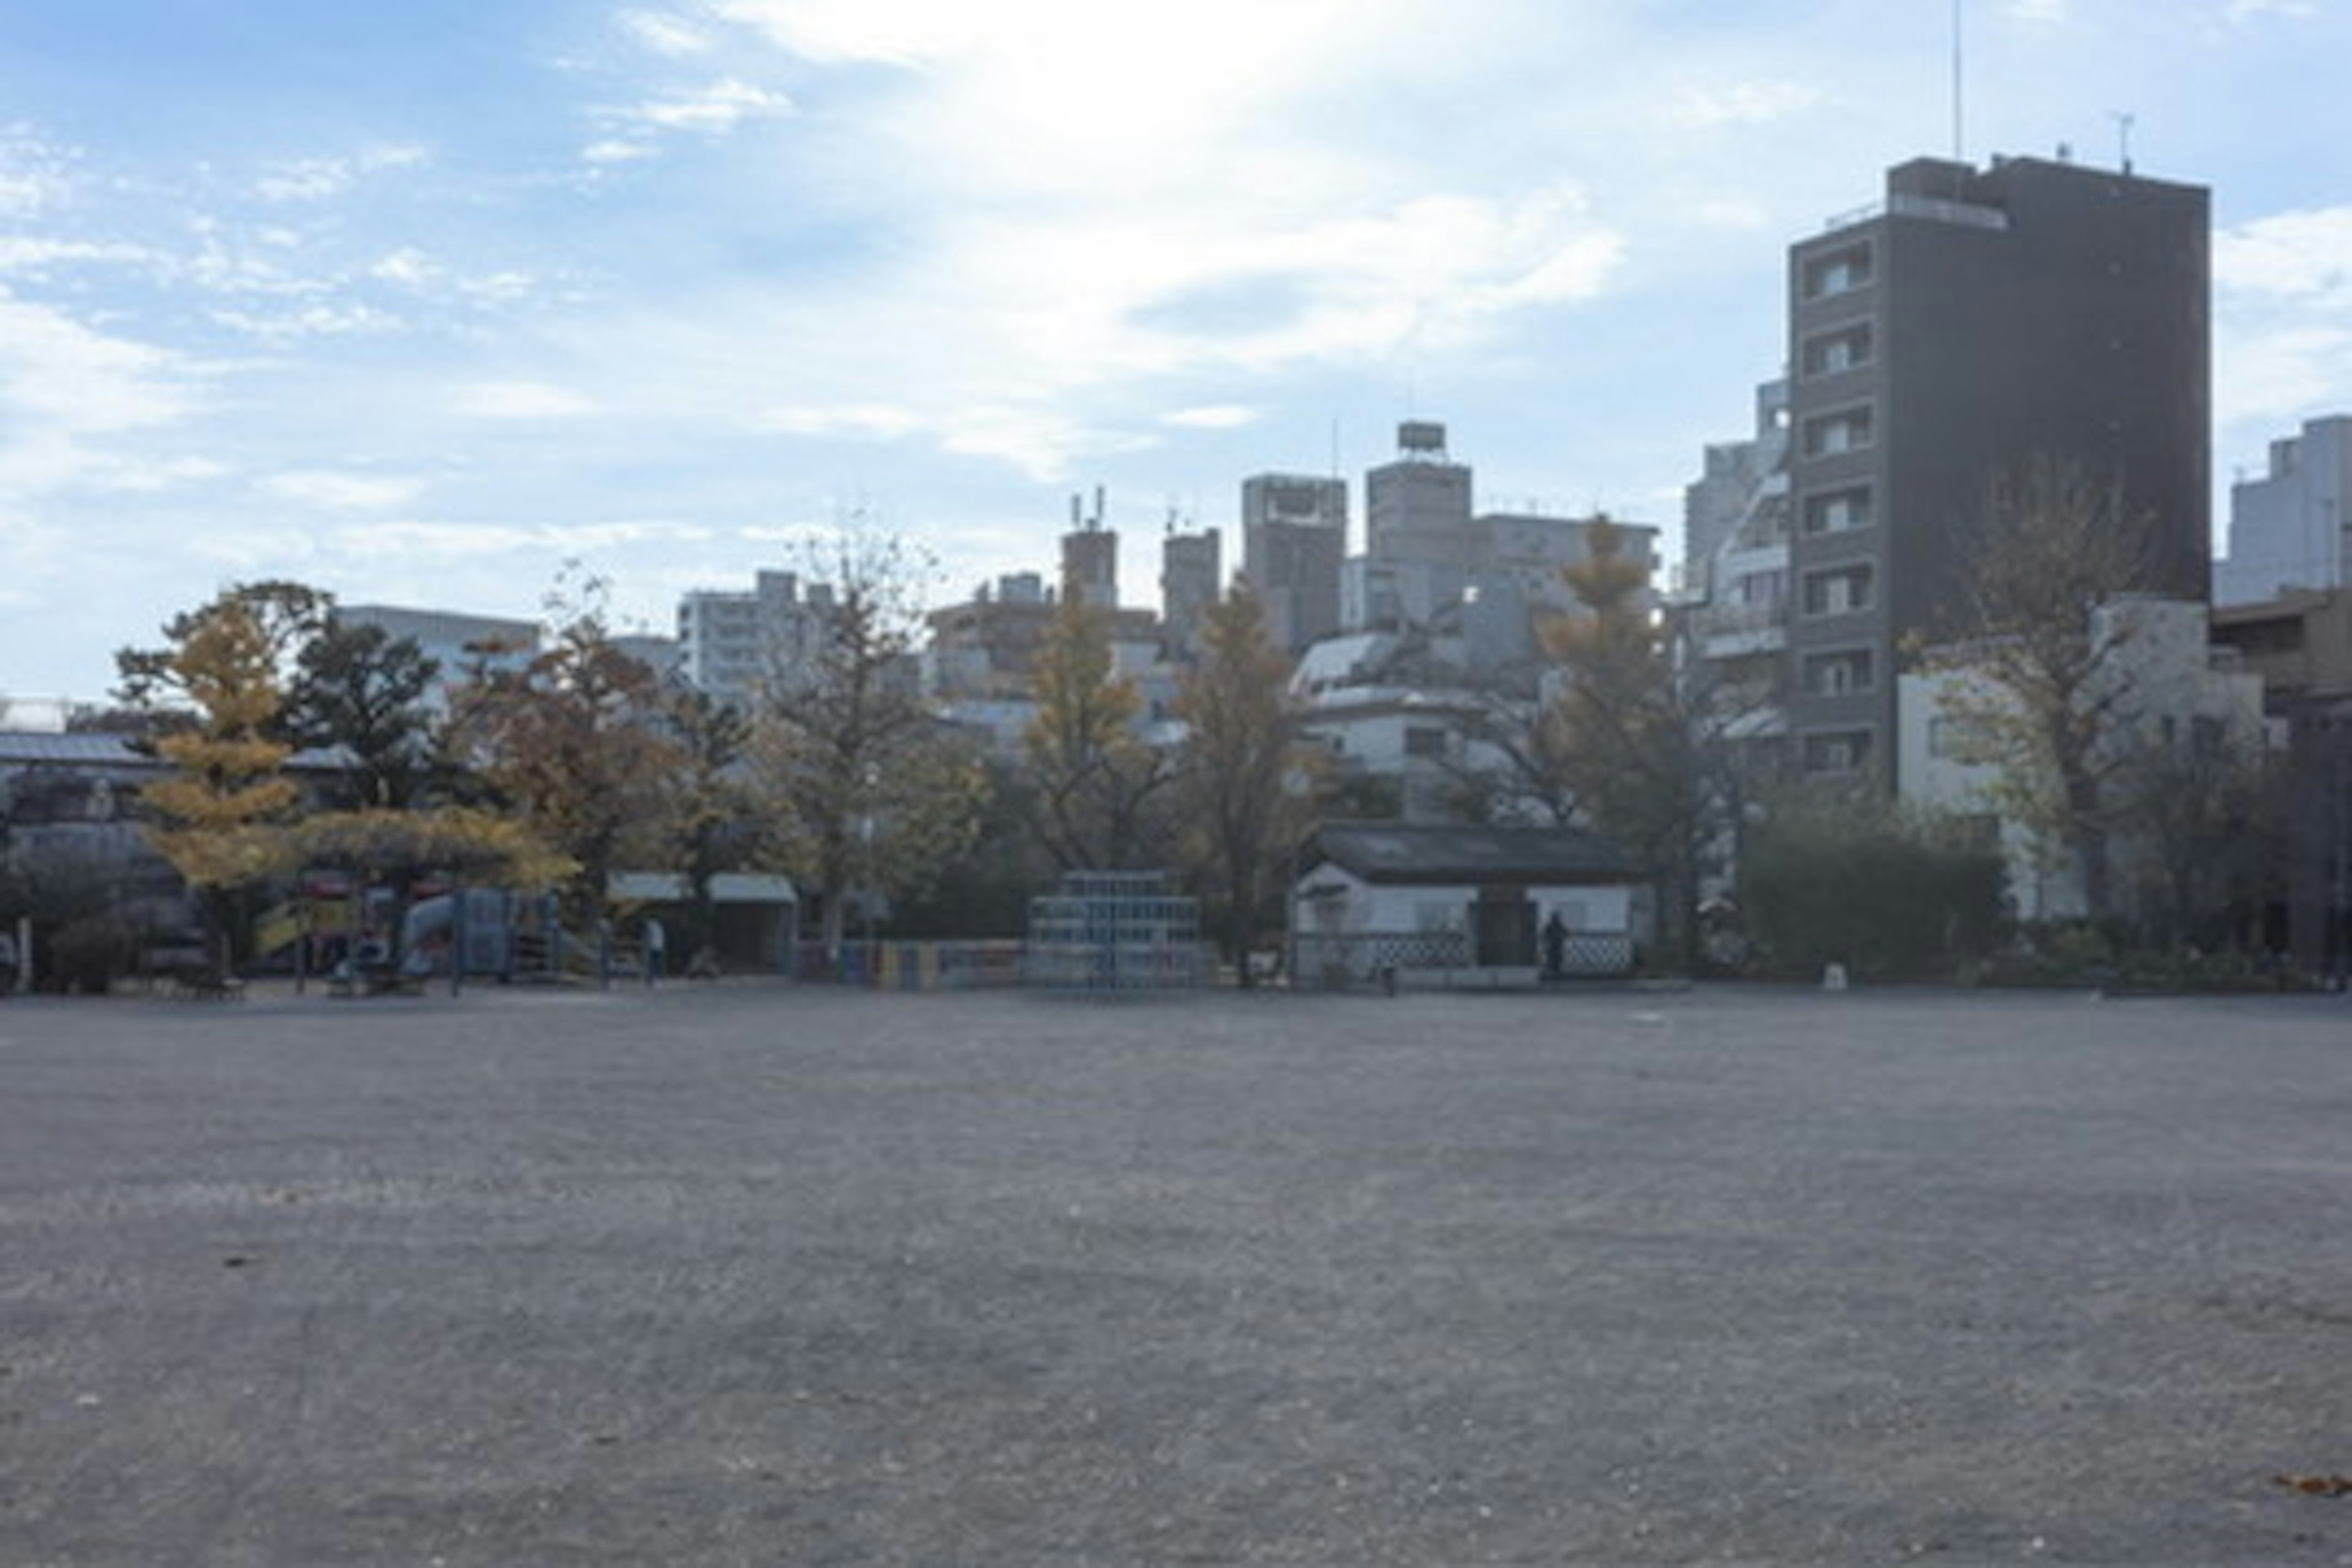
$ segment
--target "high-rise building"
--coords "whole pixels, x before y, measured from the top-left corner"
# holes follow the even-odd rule
[[[1104,526],[1104,491],[1098,487],[1096,492],[1093,513],[1085,514],[1081,497],[1072,497],[1072,528],[1061,540],[1061,595],[1091,608],[1115,611],[1118,604],[1117,579],[1118,534]]]
[[[1341,574],[1346,553],[1348,518],[1347,486],[1342,479],[1264,473],[1244,480],[1242,501],[1243,574],[1263,606],[1270,638],[1277,646],[1295,653],[1339,631],[1341,625]]]
[[[2203,599],[2209,591],[2210,458],[2209,198],[2205,189],[2061,162],[1997,158],[1989,168],[1925,158],[1889,170],[1883,205],[1790,247],[1789,278],[1791,727],[1798,766],[1813,774],[1860,774],[1895,789],[1895,654],[1908,637],[1948,636],[1992,487],[2032,464],[2059,463],[2117,491],[2120,525],[2149,529],[2146,593]]]
[[[1351,563],[1343,617],[1350,629],[1387,629],[1430,625],[1443,610],[1460,603],[1478,557],[1473,525],[1472,468],[1451,460],[1443,423],[1414,420],[1399,425],[1397,458],[1366,473],[1366,551],[1360,563]]]
[[[1163,653],[1178,661],[1197,654],[1207,611],[1216,603],[1222,591],[1222,560],[1220,533],[1215,528],[1191,533],[1175,532],[1172,526],[1162,541],[1160,582]]]
[[[2271,600],[2292,591],[2352,587],[2352,548],[2347,548],[2347,532],[2352,530],[2352,417],[2339,416],[2305,422],[2299,435],[2271,443],[2267,472],[2260,479],[2239,480],[2231,486],[2227,557],[2217,565],[2214,598],[2217,604],[2242,605]]]

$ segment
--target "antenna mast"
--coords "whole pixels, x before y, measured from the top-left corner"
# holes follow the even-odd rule
[[[1952,155],[1955,162],[1966,162],[1964,137],[1964,75],[1962,0],[1951,0],[1951,97]]]

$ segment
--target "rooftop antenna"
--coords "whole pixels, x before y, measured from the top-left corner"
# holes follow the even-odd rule
[[[1951,0],[1951,95],[1952,155],[1955,162],[1966,162],[1964,138],[1964,60],[1963,54],[1962,0]]]
[[[2130,134],[2136,121],[2136,114],[2127,110],[2110,110],[2110,117],[2117,123],[2118,153],[2121,172],[2129,175],[2133,168],[2130,152]]]

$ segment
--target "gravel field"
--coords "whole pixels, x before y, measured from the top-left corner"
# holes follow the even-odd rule
[[[0,1002],[0,1565],[1318,1563],[2352,1563],[2352,1500],[2280,1484],[2352,1475],[2352,1003],[2341,997],[2205,1001],[1738,989],[1395,998],[1231,994],[1112,1005],[994,994],[887,996],[737,984],[577,994],[497,990],[408,1001]]]

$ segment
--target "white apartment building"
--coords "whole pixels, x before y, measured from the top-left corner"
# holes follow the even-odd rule
[[[2296,590],[2320,590],[2352,585],[2352,574],[2347,574],[2347,531],[2352,525],[2345,502],[2352,489],[2352,416],[2337,416],[2305,422],[2299,435],[2272,442],[2266,474],[2232,484],[2227,555],[2215,563],[2214,603],[2226,605],[2263,603]]]
[[[739,705],[748,703],[766,683],[810,658],[818,645],[823,617],[832,606],[832,590],[820,583],[803,586],[795,572],[761,569],[751,591],[692,591],[682,596],[677,608],[677,668],[689,684],[720,700]]]

